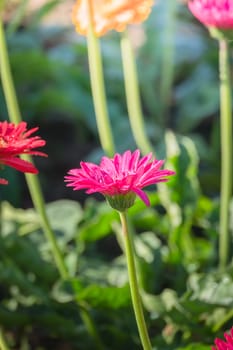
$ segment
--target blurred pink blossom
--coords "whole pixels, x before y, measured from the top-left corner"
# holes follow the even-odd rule
[[[233,29],[233,0],[189,0],[188,6],[193,15],[201,22],[206,26],[215,27],[221,29]]]

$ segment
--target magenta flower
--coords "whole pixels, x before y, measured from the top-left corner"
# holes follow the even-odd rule
[[[139,149],[132,153],[128,150],[122,155],[116,153],[113,159],[103,156],[99,166],[93,163],[81,162],[80,164],[82,168],[70,170],[65,178],[65,182],[68,182],[67,186],[71,187],[75,190],[85,189],[88,194],[99,192],[107,198],[112,207],[121,211],[133,205],[136,195],[138,195],[148,207],[150,204],[149,199],[146,193],[142,191],[144,187],[161,182],[166,182],[168,176],[174,175],[174,172],[170,170],[161,170],[164,161],[160,160],[151,160],[152,156],[151,153],[141,158]]]
[[[189,0],[188,5],[190,10],[196,18],[206,26],[215,27],[221,29],[233,29],[233,0]]]
[[[215,339],[215,346],[212,347],[212,350],[233,350],[233,326],[230,331],[230,334],[226,333],[224,333],[224,336],[226,341],[224,341],[220,339],[219,338]]]

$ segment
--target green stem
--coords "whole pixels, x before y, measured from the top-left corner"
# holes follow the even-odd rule
[[[7,47],[5,37],[4,27],[3,26],[2,20],[0,17],[0,68],[1,78],[3,86],[8,112],[11,119],[13,123],[19,123],[21,120],[20,110],[15,92],[14,85],[11,72]]]
[[[103,69],[102,65],[100,45],[99,40],[95,35],[92,23],[92,6],[90,1],[88,1],[89,9],[89,26],[87,38],[88,50],[88,56],[90,76],[92,92],[95,111],[97,126],[100,139],[101,145],[105,153],[109,156],[113,156],[115,148],[111,127],[108,114],[104,81]]]
[[[52,254],[58,270],[62,279],[68,280],[70,277],[61,251],[57,242],[56,237],[52,229],[47,216],[45,208],[45,203],[39,181],[37,175],[25,174],[26,179],[33,203],[35,208],[39,215],[41,221],[41,225],[48,241],[50,243]],[[14,123],[18,124],[22,120],[12,76],[11,70],[10,68],[8,52],[5,38],[5,34],[3,24],[0,17],[0,72],[5,96],[10,120]],[[93,321],[90,316],[86,308],[81,305],[80,315],[89,333],[95,340],[97,344],[102,344]],[[25,155],[24,159],[33,162],[29,155]],[[98,349],[103,349],[103,346],[99,346]]]
[[[10,349],[5,338],[4,333],[2,327],[0,327],[0,350],[10,350]]]
[[[134,258],[134,254],[133,241],[131,237],[127,219],[127,212],[119,212],[120,217],[122,226],[123,237],[125,245],[125,253],[127,261],[128,274],[129,278],[129,282],[133,306],[136,320],[141,341],[144,350],[151,350],[152,348],[149,337],[144,317],[142,305],[141,298],[139,291],[135,263]]]
[[[165,130],[167,122],[169,105],[171,99],[172,87],[173,80],[174,74],[174,38],[176,18],[176,11],[178,6],[178,2],[169,0],[167,3],[166,19],[166,23],[163,29],[163,47],[161,55],[161,74],[160,97],[161,108],[160,113],[161,124]]]
[[[41,220],[41,224],[47,238],[50,243],[54,258],[58,269],[60,273],[63,278],[67,278],[68,276],[67,268],[66,268],[62,254],[59,248],[54,234],[51,228],[46,215],[44,201],[38,178],[37,176],[30,174],[25,174],[27,182],[34,206],[39,214]],[[16,124],[20,123],[22,119],[15,90],[11,71],[9,62],[9,58],[5,39],[5,35],[2,21],[0,19],[0,70],[2,82],[8,110],[10,121]],[[23,159],[33,162],[30,156],[26,155]]]
[[[121,49],[124,78],[126,94],[127,104],[129,117],[132,130],[136,144],[141,149],[143,154],[147,154],[153,150],[153,147],[150,142],[147,136],[142,110],[140,96],[138,79],[135,58],[131,42],[128,35],[127,31],[124,31],[122,35],[121,42]]]
[[[233,315],[233,309],[229,310],[231,311],[227,311],[227,312],[224,316],[224,317],[220,319],[218,323],[215,323],[215,324],[212,329],[214,333],[215,332],[216,332],[222,328],[226,323],[232,319]]]
[[[33,175],[29,174],[25,174],[25,175],[30,192],[32,199],[34,205],[38,213],[41,220],[41,225],[47,239],[50,244],[54,259],[57,267],[59,271],[61,277],[66,280],[70,277],[61,251],[59,247],[54,233],[49,222],[45,209],[45,205],[44,200],[38,178]],[[31,161],[30,157],[28,160]]]
[[[229,206],[232,193],[232,110],[231,89],[230,76],[229,53],[228,41],[222,38],[219,42],[219,60],[220,82],[220,101],[221,145],[221,185],[220,208],[220,226],[219,249],[219,260],[221,269],[227,265],[229,258],[230,235],[229,224]]]
[[[95,349],[98,350],[104,350],[105,348],[101,339],[94,323],[91,317],[87,308],[84,304],[79,302],[81,318],[87,329],[92,338],[95,340]]]

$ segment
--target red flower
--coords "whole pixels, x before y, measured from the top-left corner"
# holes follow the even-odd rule
[[[0,123],[0,165],[6,165],[14,168],[22,172],[37,174],[38,172],[35,166],[31,163],[20,158],[19,159],[19,155],[26,154],[44,156],[48,156],[44,153],[39,151],[34,151],[35,148],[44,146],[46,142],[38,136],[29,137],[35,132],[39,129],[37,127],[29,130],[27,130],[27,122],[22,122],[17,125],[5,121]],[[0,184],[6,184],[9,182],[4,179],[0,179]]]
[[[233,350],[233,326],[230,331],[230,334],[226,333],[224,333],[224,336],[226,341],[224,341],[218,338],[215,341],[215,346],[212,347],[212,350]]]
[[[233,0],[189,0],[188,5],[190,10],[196,18],[206,26],[215,27],[221,29],[233,29]]]
[[[174,172],[170,170],[162,170],[160,169],[164,162],[161,160],[151,160],[152,155],[151,153],[141,158],[139,149],[132,153],[128,150],[122,155],[116,154],[113,159],[103,156],[99,166],[92,163],[80,162],[81,168],[77,169],[73,169],[68,172],[68,176],[65,176],[65,182],[68,182],[67,186],[73,187],[74,190],[86,189],[88,194],[98,192],[106,196],[112,206],[116,209],[112,204],[113,200],[120,201],[119,206],[121,207],[122,201],[125,197],[130,200],[131,204],[127,207],[129,207],[133,204],[136,194],[143,200],[146,205],[150,204],[149,199],[145,192],[142,191],[142,188],[154,184],[167,181],[167,177],[174,174]]]

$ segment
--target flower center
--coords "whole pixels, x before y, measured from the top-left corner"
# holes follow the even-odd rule
[[[7,144],[7,143],[3,137],[1,135],[0,140],[0,149],[2,146],[2,148],[6,146]]]

